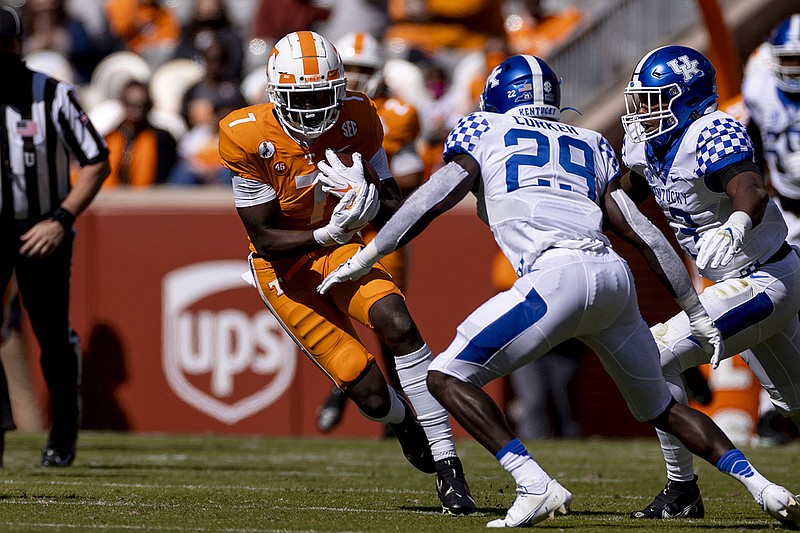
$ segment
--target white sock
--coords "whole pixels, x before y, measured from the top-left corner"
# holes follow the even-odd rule
[[[390,407],[388,413],[384,416],[380,418],[375,418],[368,415],[359,409],[360,413],[366,418],[373,421],[384,424],[390,423],[391,424],[401,423],[405,416],[405,405],[397,398],[397,392],[392,387],[388,387],[390,399]]]
[[[518,486],[522,487],[528,492],[535,494],[542,494],[546,489],[547,484],[551,479],[549,475],[534,461],[520,441],[515,438],[503,447],[496,455],[500,463],[512,476]]]
[[[684,445],[681,441],[672,435],[657,429],[656,431],[661,445],[663,455],[665,459],[667,471],[667,479],[682,482],[692,481],[694,478],[693,459],[693,455]],[[672,395],[680,403],[684,405],[688,405],[688,398],[681,376],[671,377],[666,378],[668,387]]]
[[[424,430],[430,445],[434,460],[439,460],[456,455],[448,413],[435,399],[430,393],[426,383],[428,367],[433,358],[430,348],[425,344],[417,351],[395,358],[396,368],[403,390],[413,406],[418,419]]]
[[[674,481],[686,482],[694,480],[693,458],[692,454],[677,438],[670,434],[657,429],[656,431],[659,439],[666,464],[667,472],[667,478]]]
[[[716,465],[719,471],[727,474],[741,482],[751,494],[759,505],[763,504],[761,496],[763,489],[773,483],[760,474],[749,462],[742,452],[736,448],[725,453],[719,460]]]

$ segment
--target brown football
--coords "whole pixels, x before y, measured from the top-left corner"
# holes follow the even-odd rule
[[[364,170],[364,176],[366,181],[377,186],[380,182],[380,178],[376,170],[371,166],[367,160],[362,157],[362,162]],[[353,158],[352,153],[344,152],[336,153],[339,159],[344,165],[349,167],[353,165]]]

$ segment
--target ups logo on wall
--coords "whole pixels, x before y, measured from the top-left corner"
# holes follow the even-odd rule
[[[241,275],[249,267],[245,261],[215,261],[195,264],[172,271],[164,277],[162,287],[162,330],[163,334],[162,363],[167,382],[178,397],[201,412],[230,425],[253,415],[275,402],[290,386],[295,376],[296,348],[272,315],[265,308],[251,314],[241,310],[241,302],[259,298],[253,289],[244,282]]]

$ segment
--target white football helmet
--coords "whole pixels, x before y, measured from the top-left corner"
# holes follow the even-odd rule
[[[381,44],[371,35],[367,33],[351,33],[337,41],[336,46],[342,58],[348,83],[348,88],[364,93],[372,99],[377,93],[382,81],[382,68],[384,64],[384,54]]]
[[[785,92],[794,93],[800,93],[800,14],[790,15],[773,30],[769,40],[773,62],[773,69],[778,87]]]
[[[290,33],[277,42],[269,57],[267,65],[267,92],[274,105],[279,119],[286,128],[310,138],[315,138],[331,128],[337,121],[345,94],[346,82],[342,61],[334,46],[326,39],[313,31],[301,31]]]

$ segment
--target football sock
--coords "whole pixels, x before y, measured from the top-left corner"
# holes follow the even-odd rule
[[[694,481],[693,455],[683,444],[679,439],[672,435],[657,429],[657,433],[665,460],[667,469],[667,479],[682,482]],[[688,397],[684,386],[683,379],[679,376],[671,376],[666,378],[668,387],[671,393],[676,400],[684,405],[688,405]],[[663,351],[663,347],[659,345],[659,349]]]
[[[424,430],[429,442],[434,459],[439,460],[456,455],[448,413],[435,399],[430,393],[426,383],[428,367],[433,358],[431,351],[425,343],[419,350],[406,355],[395,357],[396,368],[403,390],[413,406],[419,421]]]
[[[719,471],[727,474],[741,482],[748,490],[760,506],[763,503],[761,499],[761,494],[764,489],[772,483],[757,471],[749,462],[742,452],[736,448],[725,453],[719,460],[716,465]]]
[[[669,480],[685,482],[694,480],[693,457],[691,452],[682,444],[680,440],[670,434],[656,429],[661,446],[667,469],[667,476]]]
[[[385,416],[377,418],[369,416],[361,410],[359,410],[364,417],[373,421],[384,424],[397,424],[403,421],[405,414],[405,405],[397,398],[397,392],[392,387],[388,387],[389,391],[390,403],[389,411]]]
[[[497,452],[496,457],[500,463],[512,476],[517,484],[533,494],[542,494],[546,489],[547,483],[551,480],[550,476],[534,461],[520,441],[515,438],[505,445],[501,450]]]

